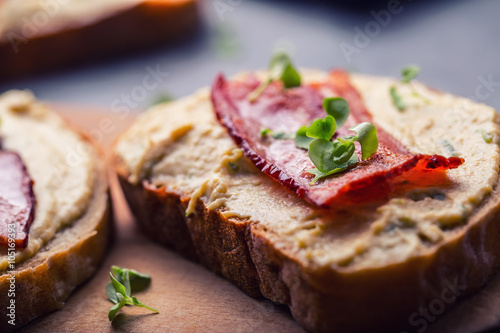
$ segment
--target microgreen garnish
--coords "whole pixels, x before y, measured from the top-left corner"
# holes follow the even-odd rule
[[[417,97],[423,100],[427,105],[431,102],[420,94],[416,90],[411,81],[417,77],[420,72],[420,68],[416,65],[410,65],[403,68],[401,72],[401,82],[410,86],[412,90],[412,94]],[[390,94],[394,104],[400,112],[406,109],[406,105],[403,101],[402,97],[397,91],[396,86],[390,86]]]
[[[336,124],[339,128],[343,126],[349,115],[350,111],[349,106],[347,102],[344,98],[338,97],[331,97],[323,99],[323,107],[327,114],[335,118]]]
[[[341,98],[325,98],[323,104],[325,111],[329,114],[323,119],[317,119],[308,127],[302,127],[296,132],[295,141],[297,147],[308,150],[309,157],[316,168],[307,170],[316,177],[309,184],[315,183],[319,179],[344,171],[351,165],[358,162],[359,158],[355,151],[355,147],[354,142],[360,142],[362,159],[364,160],[372,156],[378,150],[378,141],[376,129],[373,124],[366,122],[361,123],[350,129],[358,135],[350,135],[330,141],[335,133],[339,123],[343,124],[349,116],[349,108],[346,101]],[[333,114],[337,115],[340,121],[338,122]]]
[[[458,157],[458,155],[453,145],[448,141],[444,139],[442,140],[440,140],[440,144],[446,149],[451,156]]]
[[[354,153],[349,160],[345,163],[341,165],[336,166],[335,168],[329,171],[325,172],[321,171],[317,168],[309,169],[307,171],[315,176],[315,178],[310,182],[311,186],[313,184],[320,179],[323,178],[327,177],[334,174],[339,173],[346,170],[350,165],[358,162],[358,156]]]
[[[156,105],[161,104],[175,100],[175,99],[171,94],[165,93],[161,93],[163,94],[158,95],[154,101],[152,102],[151,106],[155,106]]]
[[[322,119],[318,119],[313,122],[309,127],[306,132],[306,136],[313,138],[322,139],[326,141],[330,140],[334,134],[336,130],[336,122],[334,116],[329,115]]]
[[[301,78],[297,71],[294,67],[292,62],[290,58],[287,54],[283,52],[279,52],[274,55],[270,62],[269,67],[269,75],[268,79],[262,82],[254,91],[249,94],[248,98],[252,103],[258,98],[271,82],[281,80],[283,84],[286,89],[295,87],[300,86],[301,82]]]
[[[238,166],[234,163],[230,161],[228,161],[227,164],[230,169],[235,172],[238,171]]]
[[[273,131],[270,129],[266,128],[262,128],[260,132],[261,137],[265,138],[265,137],[269,136],[276,139],[291,139],[295,137],[291,134],[285,132],[279,131]]]
[[[297,132],[295,138],[295,143],[297,147],[303,149],[308,150],[309,148],[310,143],[315,139],[310,137],[306,135],[308,128],[307,126],[302,126]]]
[[[393,103],[397,108],[399,111],[403,111],[406,107],[405,103],[403,102],[402,98],[399,94],[396,89],[397,88],[393,86],[390,88],[390,92],[393,102]]]
[[[110,272],[110,276],[111,282],[106,287],[106,293],[108,297],[115,305],[109,310],[108,317],[111,322],[114,319],[118,311],[126,305],[129,305],[141,307],[148,309],[158,314],[158,310],[150,307],[138,301],[136,297],[130,295],[131,293],[143,290],[150,284],[151,277],[149,275],[141,273],[131,269],[123,268],[116,266],[112,266],[112,272]]]
[[[493,135],[491,133],[487,132],[484,130],[481,131],[482,135],[484,141],[489,144],[490,143],[493,141]]]
[[[354,141],[358,141],[360,143],[362,154],[362,159],[364,160],[370,157],[377,151],[378,147],[378,142],[377,131],[374,125],[367,122],[362,123],[358,124],[349,130],[356,132],[357,136],[351,139]]]
[[[408,66],[403,68],[401,72],[401,77],[402,75],[401,82],[405,83],[409,83],[410,82],[417,77],[420,71],[420,68],[416,65],[410,65]]]

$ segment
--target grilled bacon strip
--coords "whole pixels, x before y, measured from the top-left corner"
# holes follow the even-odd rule
[[[273,82],[255,102],[249,102],[247,96],[260,84],[256,78],[250,77],[243,81],[228,82],[223,75],[218,75],[212,87],[211,97],[215,113],[220,123],[227,128],[229,134],[242,149],[245,155],[263,172],[314,205],[326,208],[342,204],[358,204],[375,199],[386,198],[394,188],[396,178],[410,171],[412,175],[431,172],[438,173],[458,167],[463,163],[463,159],[455,157],[446,158],[438,155],[410,154],[407,148],[379,127],[377,128],[380,145],[378,151],[371,157],[352,166],[345,171],[331,176],[310,185],[313,176],[306,170],[314,167],[305,150],[296,147],[293,139],[279,139],[262,138],[259,131],[263,128],[294,134],[301,126],[308,126],[313,120],[327,116],[322,107],[325,91],[331,96],[340,96],[345,98],[350,105],[351,113],[345,125],[337,130],[336,137],[354,133],[347,129],[362,121],[373,122],[372,116],[365,107],[360,95],[350,83],[347,73],[335,70],[324,85],[305,86],[284,90],[280,82]],[[360,156],[359,146],[355,152]]]
[[[28,244],[28,238],[29,230],[35,216],[35,196],[33,190],[33,182],[29,176],[25,167],[19,155],[13,152],[0,150],[0,245],[5,246],[19,248],[26,248]]]

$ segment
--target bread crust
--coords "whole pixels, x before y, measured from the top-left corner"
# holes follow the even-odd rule
[[[148,236],[198,262],[226,278],[252,297],[265,297],[275,302],[288,305],[295,319],[310,332],[330,332],[336,330],[344,332],[379,331],[390,332],[410,327],[409,317],[421,307],[428,307],[433,300],[441,299],[444,290],[448,290],[447,298],[453,298],[452,302],[446,303],[446,311],[457,299],[474,292],[486,283],[500,265],[498,236],[500,232],[500,191],[497,187],[470,219],[468,227],[448,242],[439,247],[430,255],[416,257],[401,263],[381,268],[345,273],[328,268],[316,269],[305,268],[294,258],[288,256],[274,245],[271,235],[257,223],[227,219],[220,212],[208,210],[201,199],[197,201],[195,213],[185,217],[189,199],[182,199],[179,193],[152,188],[146,181],[137,185],[129,184],[126,175],[118,174],[120,183],[137,221]],[[449,284],[458,286],[453,297],[454,290],[449,290]],[[153,207],[162,207],[158,211]]]
[[[96,146],[96,171],[97,175],[94,186],[94,190],[86,212],[69,226],[57,232],[54,238],[45,245],[32,257],[17,264],[13,272],[0,271],[0,305],[2,317],[0,321],[0,332],[10,332],[16,330],[42,315],[61,308],[74,289],[90,278],[98,268],[104,257],[111,237],[112,219],[111,202],[107,177],[107,169],[104,163],[103,153]],[[15,299],[15,326],[8,323],[8,307],[11,299]],[[8,278],[15,275],[15,297],[8,297],[10,285]],[[84,141],[92,141],[82,135]]]
[[[79,25],[72,22],[66,22],[62,27],[58,24],[47,24],[36,29],[36,34],[27,38],[23,37],[22,31],[8,31],[9,35],[0,36],[0,71],[2,75],[0,80],[29,75],[112,57],[126,52],[143,50],[163,42],[172,42],[180,39],[192,33],[199,26],[199,15],[196,0],[174,1],[163,1],[146,0],[102,15]],[[13,47],[12,41],[18,46]]]

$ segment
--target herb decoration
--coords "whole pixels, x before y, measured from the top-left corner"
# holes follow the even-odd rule
[[[360,142],[362,159],[364,160],[372,156],[378,150],[378,140],[376,128],[373,124],[366,122],[361,123],[349,129],[358,135],[350,135],[330,141],[336,132],[337,126],[341,127],[348,118],[350,111],[348,104],[343,98],[336,97],[334,98],[325,98],[323,102],[323,107],[328,115],[323,119],[317,119],[308,127],[302,127],[296,132],[295,141],[297,147],[308,150],[308,155],[316,168],[306,170],[315,176],[310,184],[314,183],[318,180],[325,177],[344,171],[351,165],[358,162],[358,156],[355,152],[355,147],[354,142]]]
[[[269,66],[269,75],[268,79],[262,82],[254,91],[249,94],[248,99],[252,102],[256,101],[258,98],[271,82],[281,80],[283,83],[285,89],[301,86],[301,78],[298,72],[294,67],[292,62],[290,58],[287,54],[283,52],[279,52],[274,55],[271,60]]]
[[[427,105],[431,102],[423,96],[417,92],[415,88],[411,82],[413,80],[417,77],[420,72],[420,68],[416,65],[410,65],[403,68],[401,72],[401,80],[400,80],[403,84],[407,84],[411,87],[413,95],[423,100]],[[393,103],[399,111],[404,111],[407,107],[403,100],[402,96],[400,95],[395,86],[391,86],[389,91],[392,99]]]
[[[138,272],[132,269],[123,268],[116,266],[112,266],[112,272],[110,272],[110,276],[111,282],[106,287],[106,293],[110,301],[114,303],[108,314],[109,321],[112,321],[120,309],[127,305],[142,307],[152,311],[158,314],[158,310],[150,307],[138,301],[136,297],[130,295],[131,293],[143,290],[150,284],[151,278],[149,275]]]
[[[262,128],[260,132],[261,137],[264,138],[269,136],[275,139],[292,139],[295,137],[289,133],[284,132],[280,131],[272,131],[271,129],[267,128]]]

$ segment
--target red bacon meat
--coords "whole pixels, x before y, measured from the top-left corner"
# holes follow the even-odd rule
[[[314,167],[306,151],[296,147],[293,139],[282,139],[262,138],[260,132],[262,128],[294,134],[302,126],[308,126],[313,120],[327,116],[321,105],[324,97],[338,96],[345,98],[349,104],[351,112],[346,124],[337,131],[336,135],[355,134],[347,129],[363,121],[374,123],[371,115],[365,107],[359,93],[350,83],[348,75],[342,71],[333,71],[327,83],[311,86],[305,85],[285,90],[280,82],[272,82],[255,102],[250,102],[247,97],[261,82],[251,76],[244,81],[228,82],[223,75],[218,75],[213,85],[211,96],[216,116],[245,154],[260,170],[314,205],[326,208],[339,205],[356,204],[387,198],[391,191],[395,191],[396,178],[411,171],[412,175],[417,177],[425,173],[442,173],[446,170],[456,168],[463,163],[463,159],[455,157],[446,158],[438,155],[410,154],[407,148],[378,126],[379,149],[372,157],[351,166],[345,171],[325,178],[311,185],[311,180],[315,177],[306,171]],[[324,96],[325,91],[332,95]],[[360,155],[359,148],[355,152]]]
[[[33,183],[19,155],[13,152],[0,150],[0,245],[12,248],[26,248],[28,244],[28,236],[30,227],[35,215],[35,196],[33,190]]]

